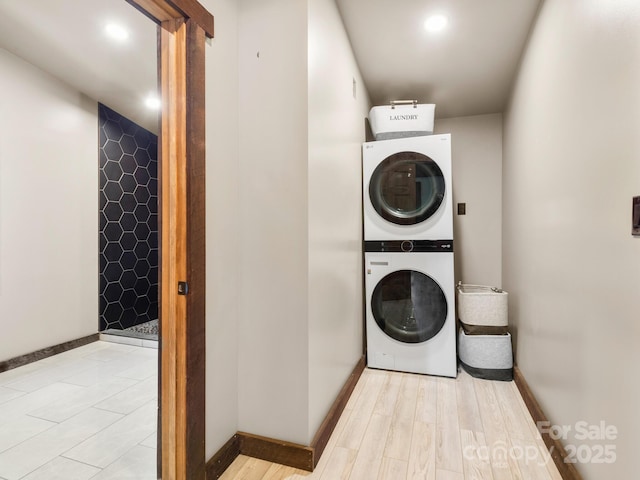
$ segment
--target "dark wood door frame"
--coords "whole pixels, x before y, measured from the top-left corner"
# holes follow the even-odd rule
[[[161,419],[159,427],[160,474],[163,480],[205,480],[205,39],[213,36],[213,16],[196,0],[125,0],[159,24],[159,80],[162,97],[162,110],[159,149],[160,171],[159,187],[160,209],[160,352],[160,403]]]

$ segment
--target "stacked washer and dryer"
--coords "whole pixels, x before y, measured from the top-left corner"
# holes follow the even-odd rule
[[[450,134],[438,135],[405,136],[400,132],[396,138],[363,143],[363,182],[367,365],[372,368],[454,377],[457,373],[451,167],[451,138]]]

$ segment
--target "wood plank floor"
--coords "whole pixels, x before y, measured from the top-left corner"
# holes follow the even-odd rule
[[[365,369],[315,471],[311,473],[240,455],[220,479],[227,480],[449,480],[485,479],[560,480],[560,476],[514,383],[478,380],[461,371],[456,379]]]

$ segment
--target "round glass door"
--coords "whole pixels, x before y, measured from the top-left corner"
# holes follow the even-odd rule
[[[375,320],[379,327],[389,336],[404,343],[420,343],[428,340],[437,335],[444,325],[446,320],[448,307],[445,295],[439,285],[430,277],[422,273],[410,270],[399,270],[384,277],[376,286],[373,292],[371,303],[372,311]]]
[[[369,195],[374,208],[383,218],[393,223],[403,225],[410,225],[419,223],[429,218],[437,211],[444,199],[445,193],[445,179],[437,163],[425,155],[415,152],[399,152],[388,157],[380,163],[373,173],[369,185]]]

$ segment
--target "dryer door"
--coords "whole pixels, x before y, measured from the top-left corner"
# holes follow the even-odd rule
[[[445,180],[441,170],[434,160],[425,155],[415,152],[404,151],[391,155],[381,162],[372,174],[369,185],[369,196],[375,210],[386,220],[398,225],[411,225],[423,222],[437,212],[445,197]]]
[[[430,277],[420,272],[409,270],[398,270],[382,278],[375,288],[371,298],[372,314],[378,326],[390,337],[404,343],[419,343],[427,341],[439,333],[446,321],[448,308],[445,294],[438,284]]]

